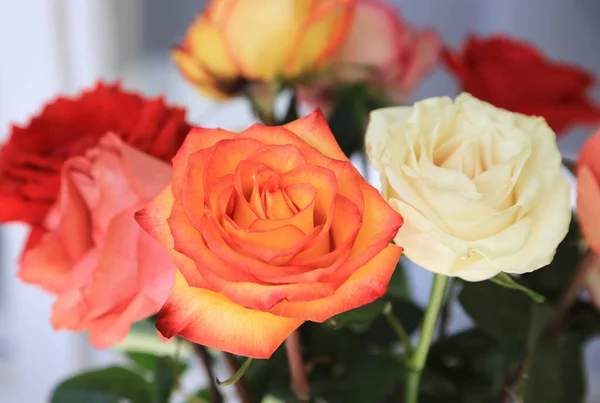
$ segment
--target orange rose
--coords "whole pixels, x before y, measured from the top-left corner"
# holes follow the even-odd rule
[[[317,112],[282,127],[266,127],[258,124],[239,134],[217,129],[193,129],[173,161],[173,183],[137,215],[138,222],[169,250],[178,267],[176,284],[170,297],[159,313],[158,329],[166,338],[178,335],[204,345],[248,357],[268,358],[290,333],[306,320],[321,322],[339,313],[368,303],[383,295],[401,253],[401,248],[390,243],[403,221],[360,175],[340,150],[321,112]]]
[[[121,342],[127,334],[132,323],[156,313],[164,303],[172,288],[176,269],[167,252],[151,237],[138,226],[133,214],[159,193],[170,182],[172,171],[170,165],[127,145],[115,135],[109,134],[101,139],[98,145],[81,156],[72,157],[63,166],[61,188],[58,200],[46,217],[45,223],[47,231],[36,245],[25,252],[19,274],[23,281],[37,285],[58,296],[53,308],[51,323],[55,328],[76,331],[89,330],[91,343],[100,348]]]
[[[327,64],[331,55],[337,50],[348,31],[353,12],[354,0],[212,0],[204,11],[190,27],[181,45],[173,50],[173,57],[182,74],[206,95],[215,98],[226,98],[239,92],[247,82],[271,82],[277,79],[292,79],[306,73],[314,73]]]

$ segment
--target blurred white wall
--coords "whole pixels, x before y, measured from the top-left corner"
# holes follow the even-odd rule
[[[225,105],[215,105],[200,97],[178,74],[169,59],[168,48],[178,41],[196,12],[203,8],[203,0],[175,0],[167,2],[156,0],[0,0],[0,138],[8,132],[9,122],[23,122],[45,102],[59,93],[71,93],[91,84],[99,77],[110,79],[122,78],[126,86],[151,94],[165,93],[168,100],[187,106],[194,122],[208,126],[221,126],[233,129],[242,128],[253,121],[243,101]],[[48,324],[51,298],[35,288],[21,284],[15,278],[16,262],[25,232],[23,228],[11,226],[2,230],[0,254],[0,403],[44,403],[53,385],[66,374],[106,361],[106,356],[92,351],[79,336],[66,333],[54,333]],[[600,53],[594,42],[600,33],[600,0],[509,0],[495,1],[473,0],[395,0],[406,18],[419,26],[435,26],[451,46],[459,46],[466,34],[473,31],[481,33],[503,32],[532,41],[553,57],[578,63],[600,74]],[[425,83],[415,98],[456,93],[456,87],[441,68]],[[431,276],[422,269],[411,267],[414,295],[421,304],[426,304]],[[588,349],[587,358],[594,382],[590,382],[592,395],[599,396],[600,350],[597,343]],[[578,130],[561,144],[562,151],[574,156],[589,130]],[[464,326],[468,319],[458,309],[455,314],[454,328]],[[600,400],[590,396],[590,402]]]
[[[0,2],[0,139],[7,135],[10,122],[25,123],[30,115],[39,111],[42,104],[60,93],[71,93],[92,82],[98,76],[114,79],[119,76],[119,63],[126,49],[131,56],[137,30],[135,20],[128,21],[127,29],[133,31],[122,40],[117,40],[119,33],[114,16],[119,8],[137,6],[136,0],[128,0],[119,5],[116,0],[25,0]],[[13,225],[2,228],[0,251],[0,403],[43,403],[48,401],[49,392],[59,379],[103,360],[103,355],[93,351],[81,336],[64,332],[55,333],[48,324],[52,298],[36,288],[21,284],[16,277],[16,263],[27,230],[22,225]]]

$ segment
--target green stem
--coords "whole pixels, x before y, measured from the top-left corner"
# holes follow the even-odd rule
[[[408,363],[410,372],[407,379],[406,390],[406,403],[418,403],[419,385],[421,372],[423,371],[432,340],[435,327],[444,299],[445,290],[449,279],[446,275],[435,274],[431,290],[430,297],[423,321],[420,338],[419,342],[415,351]]]
[[[400,321],[393,313],[390,305],[384,312],[384,316],[389,324],[395,331],[398,335],[403,345],[405,352],[405,360],[409,360],[413,353],[413,348],[408,334]]]

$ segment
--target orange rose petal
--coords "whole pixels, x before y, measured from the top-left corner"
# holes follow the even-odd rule
[[[185,174],[182,181],[181,192],[181,202],[187,214],[187,217],[197,229],[200,225],[201,219],[204,214],[206,204],[214,210],[220,209],[219,205],[221,193],[224,188],[222,186],[232,188],[233,184],[231,180],[220,178],[207,178],[205,174],[207,163],[214,154],[215,148],[207,148],[193,153],[189,156]],[[217,189],[210,189],[212,183]]]
[[[229,49],[230,54],[236,58],[246,78],[262,81],[272,81],[281,76],[283,66],[289,50],[293,49],[295,33],[309,11],[301,1],[262,0],[258,2],[251,2],[243,1],[235,3],[227,15],[222,26]],[[252,35],[247,34],[252,31]]]
[[[236,4],[240,0],[209,0],[208,4],[206,5],[204,13],[205,17],[215,24],[221,27],[226,23],[232,9]]]
[[[338,187],[338,193],[351,201],[357,208],[362,215],[365,203],[360,184],[365,182],[364,179],[352,164],[348,161],[342,161],[333,159],[326,157],[319,153],[310,152],[308,158],[312,164],[320,166],[329,170],[334,173],[337,179]]]
[[[211,272],[205,272],[205,280],[207,285],[205,288],[221,294],[233,302],[254,309],[259,309],[263,311],[268,311],[282,301],[302,302],[322,299],[330,296],[334,294],[339,285],[338,284],[322,282],[318,283],[272,284],[264,284],[256,282],[232,282],[224,280],[219,276]]]
[[[225,140],[221,141],[214,146],[214,150],[204,169],[205,180],[215,179],[226,175],[233,174],[240,162],[248,157],[252,153],[265,145],[261,142],[253,139],[246,139],[236,138],[231,140]]]
[[[267,145],[252,153],[247,158],[247,160],[263,164],[267,166],[279,174],[282,174],[299,166],[306,165],[306,161],[302,153],[297,149],[299,148],[289,145]]]
[[[239,137],[244,138],[249,138],[257,140],[270,145],[290,145],[295,147],[302,152],[303,148],[309,148],[312,146],[286,127],[290,124],[283,126],[265,126],[261,124],[255,124],[239,134]],[[298,120],[306,119],[304,117]]]
[[[370,207],[364,211],[362,218],[362,224],[353,246],[349,257],[334,271],[321,271],[322,278],[333,279],[340,278],[344,278],[350,275],[373,258],[381,249],[382,245],[387,245],[392,241],[396,234],[402,223],[402,217],[391,208],[380,196],[377,190],[363,181],[361,184],[365,198],[365,204]]]
[[[333,211],[333,206],[338,189],[338,184],[337,179],[331,171],[322,167],[307,165],[308,166],[299,167],[282,175],[282,185],[286,187],[297,184],[309,184],[317,189],[315,201],[315,225],[319,225],[327,222]]]
[[[320,268],[327,268],[341,255],[344,250],[350,252],[360,230],[362,222],[362,216],[354,204],[346,198],[340,195],[337,195],[332,219],[332,223],[329,232],[329,236],[331,240],[331,251],[319,254],[300,253],[290,260],[290,264],[305,265]],[[315,275],[318,269],[311,271],[310,275]]]
[[[249,200],[255,184],[255,178],[258,171],[270,169],[265,164],[249,160],[240,161],[234,172],[234,184],[237,192],[247,200]]]
[[[294,284],[272,285],[262,283],[252,276],[245,272],[241,272],[234,266],[219,258],[215,251],[209,250],[201,243],[192,243],[190,238],[185,237],[195,235],[190,233],[184,234],[178,230],[173,232],[176,243],[176,249],[193,258],[196,263],[196,270],[190,283],[190,276],[185,273],[181,273],[189,284],[198,283],[204,288],[221,293],[233,302],[252,308],[264,310],[268,309],[284,299],[295,300],[307,300],[324,297],[332,294],[336,289],[334,285],[324,283],[320,284]],[[218,238],[218,230],[215,231],[216,222],[207,218],[201,230],[204,236],[211,243],[210,239],[216,235]],[[185,228],[179,224],[176,228],[180,230]]]
[[[292,225],[287,225],[267,231],[257,231],[237,229],[232,226],[228,221],[223,221],[222,224],[223,229],[239,247],[247,253],[260,259],[267,262],[279,257],[288,256],[297,253],[307,241],[311,234],[307,235],[298,228]]]
[[[209,199],[211,204],[208,204],[208,209],[219,221],[225,217],[231,217],[234,211],[235,197],[236,195],[233,183],[233,177],[229,175],[216,180],[214,185],[209,185],[209,192],[206,196],[210,195]],[[213,191],[215,195],[213,196]],[[217,186],[217,182],[219,182]]]
[[[176,48],[171,51],[171,55],[176,65],[183,76],[194,85],[195,88],[207,97],[218,100],[224,100],[229,98],[232,96],[218,89],[217,79],[201,66],[201,64],[192,57],[186,50],[180,48]]]
[[[361,186],[364,197],[364,204],[369,207],[363,211],[363,223],[355,244],[353,250],[353,255],[360,255],[370,250],[379,250],[382,243],[385,244],[391,242],[397,233],[403,222],[403,218],[388,205],[376,189],[364,181],[359,185]]]
[[[266,263],[237,251],[227,244],[221,235],[222,229],[216,221],[208,219],[203,229],[203,235],[210,250],[216,256],[223,261],[232,269],[244,271],[249,274],[267,283],[271,283],[272,278],[275,282],[279,276],[289,274],[295,274],[307,271],[310,267],[292,266],[280,265],[274,270],[273,265]]]
[[[302,148],[306,148],[306,142],[326,156],[335,159],[344,161],[348,160],[344,153],[343,153],[331,131],[325,117],[321,111],[317,109],[310,114],[287,124],[282,127],[290,131],[299,137]],[[297,141],[287,143],[296,145]],[[280,141],[278,137],[278,142]]]
[[[214,82],[214,77],[204,69],[201,68],[199,63],[190,55],[186,49],[179,48],[175,48],[171,50],[171,55],[176,65],[184,76],[190,81],[194,83],[203,84],[205,83],[209,85]]]
[[[158,328],[164,336],[170,338],[178,334],[193,342],[231,353],[248,357],[265,359],[270,357],[279,346],[296,328],[303,323],[299,320],[281,318],[265,312],[249,309],[231,302],[221,295],[207,290],[189,287],[184,278],[178,274],[175,286],[169,299],[159,313],[157,324]]]
[[[356,308],[371,302],[384,295],[387,290],[387,286],[402,252],[400,247],[390,244],[370,261],[351,275],[349,279],[339,287],[333,295],[324,299],[304,302],[297,302],[283,301],[268,311],[278,316],[322,322],[342,312]]]
[[[581,226],[582,232],[591,249],[598,255],[600,255],[600,187],[598,181],[594,176],[592,171],[586,165],[580,165],[577,171],[577,212]]]
[[[281,278],[287,281],[330,281],[334,281],[346,278],[375,256],[381,250],[381,246],[389,244],[402,224],[402,218],[385,203],[374,188],[363,181],[361,184],[367,205],[372,206],[364,211],[362,218],[362,225],[358,227],[358,235],[351,234],[354,241],[350,255],[342,254],[338,257],[337,263],[333,263],[331,266],[318,268],[304,274],[296,276],[286,276]],[[290,260],[290,264],[303,264],[316,263],[320,256],[316,256],[314,261],[294,259]],[[327,257],[323,256],[323,263],[328,263]]]
[[[296,183],[284,187],[284,190],[292,203],[296,206],[298,210],[302,210],[306,209],[309,205],[314,204],[316,198],[317,190],[312,184],[302,183]]]
[[[256,174],[254,180],[252,191],[250,195],[250,198],[248,203],[249,207],[253,210],[260,219],[267,219],[267,214],[264,208],[264,204],[261,195],[261,191],[259,186],[259,182],[256,179]]]
[[[139,225],[163,246],[168,252],[171,258],[175,263],[178,269],[190,273],[196,272],[194,262],[189,258],[174,250],[174,239],[168,224],[168,219],[172,214],[174,199],[171,189],[167,187],[151,202],[143,209],[139,211],[135,214],[135,218]]]
[[[258,218],[257,214],[256,214],[242,195],[236,193],[235,198],[235,204],[232,216],[233,221],[241,228],[246,229],[250,227]]]
[[[255,231],[267,231],[282,227],[287,225],[291,225],[299,229],[306,234],[310,233],[314,228],[314,222],[313,218],[314,212],[314,196],[312,202],[296,214],[289,218],[283,219],[262,219],[256,220],[250,225],[249,229]]]
[[[279,184],[264,188],[262,194],[262,200],[264,208],[268,218],[276,220],[290,218],[297,214],[297,210],[285,195]]]
[[[235,220],[241,228],[248,228],[253,221],[258,218],[266,218],[266,214],[261,202],[258,178],[268,177],[269,173],[276,175],[270,168],[263,164],[247,160],[243,160],[238,164],[233,175],[234,186],[236,193],[234,211],[233,215],[236,217],[240,215],[240,221]]]
[[[329,226],[326,224],[322,224],[315,227],[313,231],[314,236],[310,241],[305,243],[302,248],[287,261],[288,264],[293,264],[291,259],[298,258],[305,258],[305,260],[326,254],[330,252],[332,247],[331,236],[329,232]]]
[[[181,190],[189,157],[194,153],[200,150],[208,148],[223,140],[234,138],[236,134],[222,129],[209,129],[196,127],[191,129],[184,142],[174,158],[173,159],[173,173],[172,186],[174,195],[178,195]]]
[[[204,240],[205,235],[191,224],[182,205],[178,203],[175,203],[168,221],[170,230],[174,241],[174,250],[185,256],[193,261],[192,265],[187,265],[182,267],[178,266],[179,270],[189,284],[195,287],[206,287],[202,273],[210,271],[228,281],[256,281],[256,278],[243,271],[237,270],[233,267],[223,270],[222,262],[209,251]],[[201,224],[201,230],[204,224]]]
[[[231,80],[236,78],[239,73],[234,62],[228,53],[226,44],[222,33],[217,26],[208,19],[201,15],[189,26],[186,36],[187,51],[208,71],[215,77],[215,80]]]
[[[355,0],[332,0],[318,3],[304,22],[299,32],[292,47],[293,51],[286,65],[286,76],[294,78],[306,71],[314,71],[328,61],[331,56],[342,44],[351,25],[354,9]]]

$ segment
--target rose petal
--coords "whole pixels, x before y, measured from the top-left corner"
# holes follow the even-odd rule
[[[347,282],[341,285],[333,295],[324,299],[304,302],[297,302],[283,301],[268,311],[278,316],[322,322],[339,313],[356,308],[371,302],[385,294],[390,279],[402,252],[401,248],[395,245],[389,245],[366,264],[351,275]]]
[[[598,255],[600,255],[600,187],[597,180],[592,171],[585,165],[580,165],[577,172],[577,212],[581,226],[582,231],[585,238],[591,249]]]
[[[140,210],[135,214],[135,218],[139,225],[163,246],[167,251],[179,270],[184,270],[190,272],[195,271],[195,266],[193,261],[189,258],[174,250],[174,240],[167,221],[170,215],[173,207],[174,199],[171,189],[167,187],[151,202],[144,208]]]
[[[235,354],[255,358],[269,358],[279,346],[296,328],[302,324],[301,320],[281,318],[265,312],[249,309],[231,302],[221,295],[207,290],[189,287],[181,275],[177,275],[175,287],[168,301],[159,313],[157,324],[158,328],[164,336],[169,338],[179,334],[193,342]]]
[[[317,109],[310,114],[282,126],[293,133],[301,139],[300,145],[305,147],[307,143],[315,148],[328,157],[339,160],[347,161],[347,158],[339,146],[332,133],[325,117],[321,111]],[[292,140],[289,144],[297,145],[298,140]],[[282,135],[281,140],[278,136],[277,142],[284,141]]]

